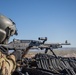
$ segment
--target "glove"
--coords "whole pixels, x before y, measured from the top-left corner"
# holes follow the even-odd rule
[[[22,57],[22,51],[17,50],[12,53],[15,57],[16,59],[16,61],[20,61]]]

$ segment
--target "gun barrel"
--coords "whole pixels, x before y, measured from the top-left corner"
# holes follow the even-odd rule
[[[71,45],[71,43],[62,43],[59,45]]]

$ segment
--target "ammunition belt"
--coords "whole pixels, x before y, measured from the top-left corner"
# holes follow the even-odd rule
[[[64,57],[58,56],[57,58],[54,56],[46,54],[44,54],[38,53],[40,54],[36,54],[35,57],[30,60],[27,60],[26,58],[25,63],[29,64],[28,65],[28,67],[25,67],[25,65],[22,69],[22,73],[24,73],[28,72],[29,75],[76,75],[76,58],[74,57]],[[34,62],[33,60],[34,58]]]
[[[35,58],[36,60],[38,70],[39,69],[47,70],[48,71],[54,74],[55,75],[56,74],[60,75],[59,74],[63,75],[63,74],[67,75],[65,74],[72,75],[76,75],[76,58],[72,57],[57,57],[57,58],[51,55],[45,54],[36,54]]]

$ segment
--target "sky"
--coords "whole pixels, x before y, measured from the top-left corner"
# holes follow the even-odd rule
[[[37,37],[46,37],[48,38],[48,42],[52,43],[63,42],[66,40],[71,43],[71,46],[69,47],[76,47],[76,0],[0,0],[0,13],[10,18],[16,23],[16,27],[18,31],[18,36],[12,36],[10,40],[14,39],[12,38],[21,39],[28,39],[32,40],[31,39],[35,40],[39,38]]]

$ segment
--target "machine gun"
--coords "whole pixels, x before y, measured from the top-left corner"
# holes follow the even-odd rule
[[[42,44],[43,44],[47,41],[47,37],[44,38],[40,39],[42,40],[23,40],[15,39],[11,42],[7,44],[0,44],[0,49],[3,49],[1,50],[5,52],[7,50],[5,49],[10,50],[19,50],[23,51],[23,57],[26,55],[30,48],[31,49],[33,47],[37,47]]]
[[[7,49],[7,50],[19,50],[23,52],[23,54],[22,56],[21,59],[24,59],[25,58],[25,56],[30,49],[41,49],[41,50],[44,50],[45,49],[45,53],[47,53],[48,50],[50,50],[56,58],[57,57],[56,54],[53,52],[53,49],[56,49],[56,48],[62,48],[62,45],[70,45],[70,43],[67,43],[67,40],[66,43],[61,43],[60,45],[59,43],[55,43],[55,44],[53,44],[51,43],[49,44],[49,43],[45,43],[47,41],[47,38],[46,37],[45,38],[39,38],[39,40],[19,40],[19,39],[14,39],[13,41],[7,44],[0,44],[0,48],[4,51]],[[25,61],[25,60],[21,60],[21,61],[23,64],[21,64],[22,68],[25,69],[23,67],[25,67],[27,69],[27,66],[25,66],[23,65]],[[29,67],[29,61],[27,63]],[[34,68],[31,68],[31,70]],[[51,75],[50,73],[49,75]],[[32,60],[32,59],[31,59]],[[40,60],[41,60],[41,59]],[[26,63],[25,63],[26,64]],[[37,67],[37,66],[36,66]],[[30,68],[29,68],[30,69]],[[28,70],[29,71],[29,70]],[[39,73],[40,73],[40,72]],[[37,74],[36,74],[37,75]],[[40,74],[41,75],[41,74]],[[48,74],[47,74],[48,75]]]
[[[54,49],[62,48],[63,45],[72,45],[66,41],[68,40],[66,40],[65,43],[45,43],[38,46],[32,47],[34,49],[38,49],[45,50],[45,53],[49,52],[47,51],[50,50],[52,52],[55,57],[57,57],[53,50]],[[39,40],[41,40],[40,37]]]
[[[65,43],[44,43],[47,41],[47,37],[44,38],[40,37],[42,38],[38,38],[38,40],[23,40],[15,39],[11,42],[7,44],[0,44],[0,49],[1,47],[2,51],[6,51],[6,49],[9,50],[19,50],[23,51],[23,57],[25,57],[25,56],[29,50],[30,49],[39,49],[44,50],[45,48],[45,53],[47,53],[49,49],[55,56],[56,56],[54,52],[53,53],[53,49],[62,48],[62,45],[69,45],[71,44],[66,41]]]

